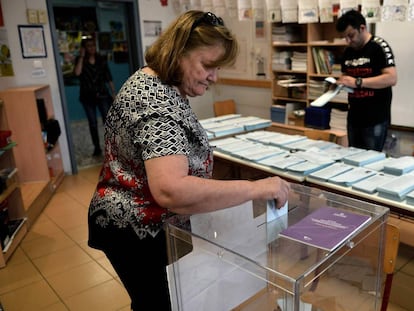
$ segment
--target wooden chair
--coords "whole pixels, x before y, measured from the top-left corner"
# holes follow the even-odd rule
[[[234,101],[235,100],[230,99],[228,100],[218,101],[214,102],[214,112],[215,116],[218,116],[230,114],[235,114],[236,112],[236,105]]]
[[[308,129],[304,130],[304,136],[305,136],[310,139],[328,141],[336,143],[337,141],[337,136],[333,133],[327,131],[312,129]]]
[[[393,277],[397,258],[400,239],[400,235],[399,228],[391,224],[386,224],[385,244],[383,270],[386,277],[383,291],[381,307],[380,311],[386,311],[388,305],[392,284]]]

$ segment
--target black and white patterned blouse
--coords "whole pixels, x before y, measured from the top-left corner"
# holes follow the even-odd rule
[[[142,70],[138,70],[125,83],[121,89],[108,114],[105,127],[105,155],[104,162],[97,187],[89,207],[89,245],[98,248],[105,239],[111,239],[115,231],[131,227],[140,238],[144,238],[149,235],[154,236],[161,230],[163,223],[168,215],[168,211],[157,204],[150,192],[144,165],[144,161],[153,158],[170,155],[182,154],[188,156],[189,166],[189,175],[207,178],[211,178],[212,173],[213,159],[212,151],[205,132],[191,108],[188,99],[183,98],[174,88],[161,82],[158,77],[145,74]]]

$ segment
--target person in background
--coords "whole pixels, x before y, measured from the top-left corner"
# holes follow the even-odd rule
[[[102,118],[102,122],[105,123],[106,116],[110,106],[115,96],[115,88],[112,80],[112,76],[107,63],[106,58],[100,55],[96,51],[96,44],[93,38],[89,37],[82,40],[81,44],[80,53],[75,62],[74,74],[79,77],[80,83],[80,94],[79,99],[84,109],[88,121],[90,133],[94,147],[93,156],[99,156],[103,153],[100,145],[98,129],[97,108],[98,108]],[[110,91],[107,89],[109,85]]]
[[[166,271],[167,259],[166,235],[164,228],[166,219],[173,214],[189,214],[202,213],[232,207],[253,199],[274,199],[279,209],[287,200],[290,184],[279,177],[273,177],[255,181],[241,180],[212,180],[213,152],[206,134],[189,103],[189,98],[203,95],[210,86],[217,81],[219,68],[234,64],[238,51],[238,43],[221,19],[212,13],[192,10],[181,15],[167,28],[147,51],[145,57],[147,66],[139,69],[124,83],[108,113],[105,129],[105,150],[104,161],[97,186],[89,207],[89,246],[103,250],[123,283],[131,299],[132,310],[171,310],[171,306]]]
[[[349,145],[358,148],[382,151],[387,136],[387,132],[391,119],[392,86],[396,85],[397,79],[396,65],[391,47],[384,39],[373,35],[368,31],[365,18],[359,11],[350,10],[339,17],[336,26],[337,31],[344,37],[348,45],[344,52],[342,60],[342,75],[336,83],[354,88],[354,92],[348,94],[349,109],[348,113],[347,126]]]

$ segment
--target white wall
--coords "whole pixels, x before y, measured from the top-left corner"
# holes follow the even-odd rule
[[[62,153],[62,157],[64,166],[64,171],[71,174],[71,166],[68,148],[68,143],[66,137],[66,131],[64,127],[64,120],[58,85],[57,75],[53,53],[50,29],[50,23],[44,24],[44,30],[47,53],[47,58],[25,59],[22,56],[17,25],[27,25],[26,8],[35,9],[47,10],[46,0],[1,0],[4,21],[8,39],[11,56],[14,72],[14,76],[10,77],[0,77],[0,89],[3,90],[10,87],[22,86],[29,85],[46,84],[50,85],[54,109],[55,117],[60,123],[62,130],[62,134],[59,140]],[[41,61],[45,73],[45,77],[35,78],[32,75],[34,68],[33,64],[34,60]]]

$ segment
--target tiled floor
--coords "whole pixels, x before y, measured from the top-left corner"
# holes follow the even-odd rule
[[[90,311],[118,310],[123,311],[130,310],[128,296],[112,268],[103,253],[89,248],[86,243],[87,237],[87,206],[96,183],[99,167],[81,169],[77,175],[66,176],[62,184],[8,263],[6,267],[0,270],[0,301],[5,311],[44,310],[53,311],[57,310]],[[397,264],[397,272],[394,278],[392,294],[393,303],[396,301],[407,308],[401,308],[395,303],[390,304],[388,310],[393,311],[413,310],[414,282],[414,248],[401,244]]]

